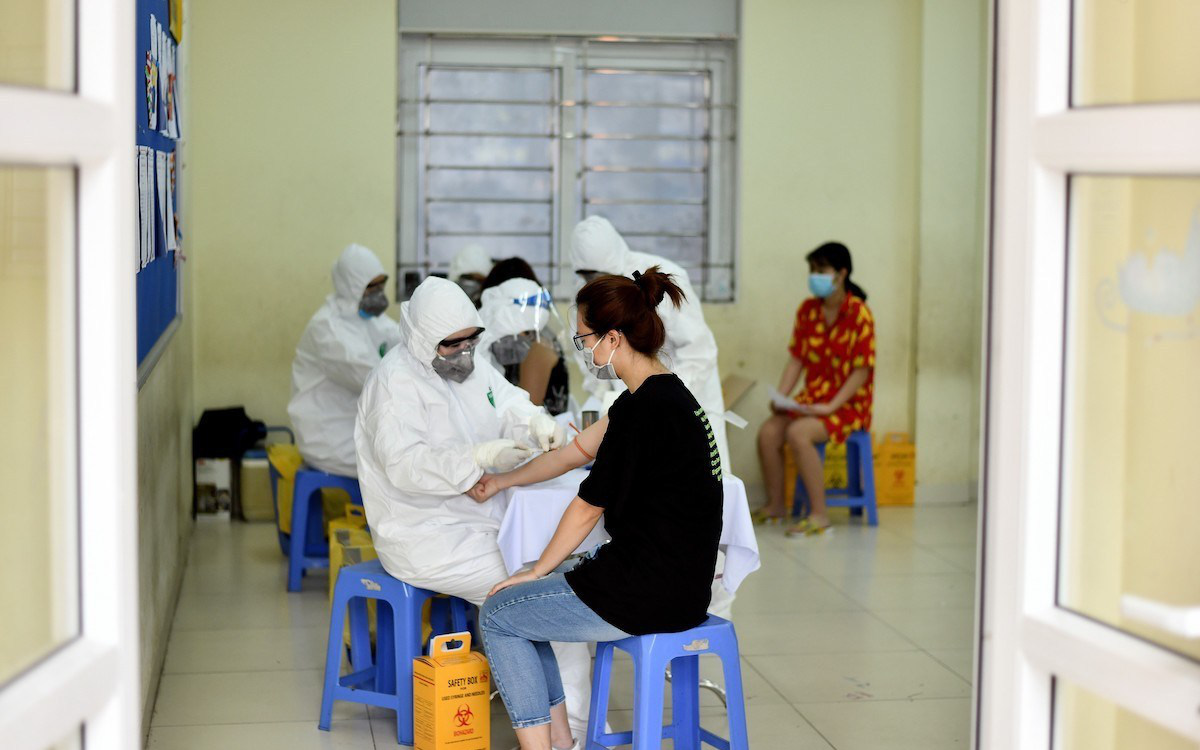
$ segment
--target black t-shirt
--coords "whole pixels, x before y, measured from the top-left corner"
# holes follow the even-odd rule
[[[605,509],[604,523],[612,540],[566,575],[567,582],[584,603],[607,622],[632,635],[682,631],[703,623],[709,603],[722,524],[723,503],[722,470],[715,440],[706,415],[685,385],[672,373],[648,377],[634,393],[624,392],[609,410],[609,424],[590,474],[580,486],[579,496],[589,504]]]

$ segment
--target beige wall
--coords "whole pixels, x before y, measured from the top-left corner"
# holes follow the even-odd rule
[[[191,154],[192,211],[188,244],[195,281],[195,418],[205,408],[243,404],[254,418],[285,425],[293,351],[307,321],[331,288],[330,269],[341,248],[354,241],[374,249],[387,269],[394,267],[395,206],[396,16],[394,0],[306,0],[284,3],[207,0],[190,4],[192,125],[186,136]]]
[[[138,395],[139,600],[140,656],[144,734],[148,730],[188,549],[188,541],[192,528],[191,509],[192,489],[191,435],[192,413],[192,323],[186,315]],[[181,216],[187,217],[186,209],[181,205]],[[188,293],[185,274],[185,301]]]
[[[962,353],[978,351],[978,320],[935,329],[922,350],[919,322],[981,308],[978,287],[961,280],[979,277],[978,205],[982,79],[983,1],[965,12],[948,0],[900,1],[745,0],[743,24],[741,112],[741,288],[738,305],[709,305],[705,312],[721,346],[721,373],[739,372],[773,385],[785,361],[792,314],[806,293],[805,252],[833,237],[849,244],[879,327],[875,429],[919,432],[920,471],[937,466],[927,480],[964,489],[976,476],[972,447],[962,447],[973,428],[971,407],[978,399],[978,363]],[[291,358],[303,326],[328,289],[328,267],[344,243],[358,241],[373,247],[390,268],[394,257],[395,12],[393,2],[307,2],[284,11],[249,9],[231,0],[212,0],[192,8],[196,77],[191,88],[196,115],[191,135],[195,204],[190,243],[196,282],[196,410],[243,403],[251,414],[271,422],[285,422]],[[751,484],[758,483],[753,429],[731,431],[732,464]],[[761,389],[736,407],[755,424],[766,415]],[[923,122],[937,118],[934,153],[922,148]],[[923,86],[951,82],[952,88],[931,101],[922,100]],[[937,211],[922,212],[922,192],[939,199]],[[931,381],[921,384],[917,357],[928,363]],[[944,465],[935,456],[947,445],[957,452]],[[917,278],[928,271],[934,280],[921,289]],[[931,48],[939,62],[923,64]],[[962,23],[974,24],[963,42]],[[922,309],[927,293],[935,304]]]
[[[984,198],[986,127],[986,3],[957,0],[923,0],[920,168],[919,247],[914,279],[916,291],[915,434],[918,447],[918,501],[961,501],[976,498],[980,440],[981,337],[983,308]]]
[[[795,307],[806,294],[804,253],[823,240],[837,238],[849,245],[855,260],[854,278],[867,290],[878,328],[874,430],[914,432],[918,447],[918,498],[925,501],[962,501],[973,497],[978,475],[978,452],[982,292],[986,3],[939,0],[881,3],[861,1],[831,3],[818,0],[746,0],[743,21],[741,129],[741,295],[737,306],[708,306],[706,313],[720,344],[722,373],[741,372],[773,386],[786,359],[786,344]],[[730,430],[731,453],[738,472],[750,482],[758,482],[753,431]],[[735,408],[755,424],[766,416],[764,392],[756,391]]]
[[[855,263],[854,279],[866,289],[877,326],[875,430],[909,430],[912,424],[913,356],[913,278],[918,228],[920,85],[920,2],[748,0],[743,5],[741,93],[741,248],[738,305],[706,307],[706,316],[720,344],[722,373],[739,372],[774,386],[788,357],[786,350],[795,309],[807,294],[805,254],[823,240],[838,239],[850,247]],[[732,463],[747,482],[758,483],[753,426],[766,417],[765,391],[756,390],[735,408],[752,422],[751,429],[730,431]]]

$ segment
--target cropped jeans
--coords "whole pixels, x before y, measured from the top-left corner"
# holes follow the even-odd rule
[[[524,728],[547,724],[550,720],[550,709],[564,701],[564,692],[557,662],[549,642],[590,642],[620,640],[630,635],[604,621],[581,601],[564,579],[563,567],[549,576],[507,588],[486,600],[481,613],[481,623],[486,652],[490,663],[493,680],[504,701],[514,728]]]

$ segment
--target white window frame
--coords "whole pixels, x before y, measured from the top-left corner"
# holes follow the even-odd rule
[[[135,40],[135,3],[131,0],[84,0],[76,3],[76,91],[62,92],[0,85],[0,164],[74,167],[77,176],[76,223],[76,357],[80,622],[79,635],[0,687],[0,737],[6,750],[43,750],[83,728],[87,748],[127,748],[141,746],[138,648],[137,557],[135,281],[129,258],[134,239],[135,98],[131,78]]]
[[[576,279],[560,270],[569,267],[569,240],[572,228],[583,217],[578,179],[582,165],[577,128],[579,110],[569,93],[578,89],[578,73],[582,67],[618,66],[627,69],[664,70],[706,70],[712,85],[710,119],[706,264],[720,262],[729,264],[729,290],[713,281],[700,291],[702,298],[719,303],[738,301],[739,237],[736,224],[738,193],[738,123],[736,82],[737,48],[731,40],[622,37],[618,38],[551,36],[516,37],[492,35],[403,33],[400,37],[398,83],[399,109],[397,127],[397,288],[403,284],[402,271],[420,263],[419,178],[419,107],[411,105],[420,96],[416,72],[421,64],[456,66],[557,68],[562,102],[555,170],[557,185],[557,224],[552,234],[552,255],[559,272],[551,285],[556,298],[570,298],[577,288]],[[712,45],[701,59],[682,60],[678,49],[690,41]]]
[[[1055,602],[1060,532],[1059,491],[1066,278],[1068,179],[1077,174],[1146,175],[1200,175],[1200,103],[1070,108],[1072,6],[1069,0],[997,0],[996,25],[993,216],[990,268],[982,629],[977,746],[990,750],[1051,748],[1054,740],[1053,678],[1068,681],[1166,728],[1200,742],[1200,668],[1192,661],[1061,607]]]

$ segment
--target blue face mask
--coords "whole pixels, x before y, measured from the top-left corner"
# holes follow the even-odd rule
[[[833,274],[825,274],[811,273],[808,282],[810,291],[817,297],[822,299],[827,297],[833,293],[834,289]]]

